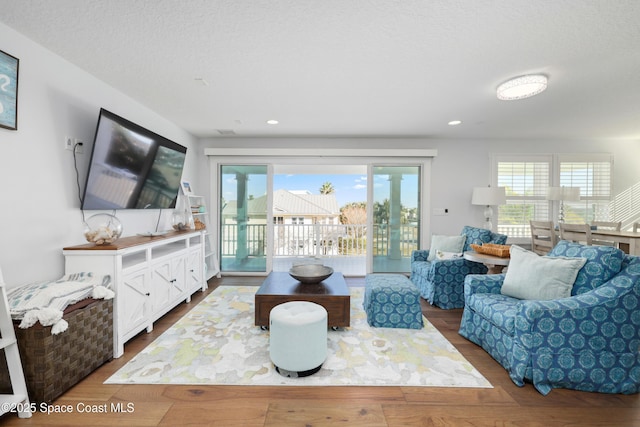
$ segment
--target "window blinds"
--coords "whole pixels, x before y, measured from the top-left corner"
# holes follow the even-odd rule
[[[610,221],[609,203],[611,199],[612,185],[612,164],[611,157],[607,155],[587,157],[575,159],[570,156],[561,156],[559,160],[559,186],[580,187],[580,202],[566,202],[565,207],[568,217],[566,222],[578,222],[589,223],[595,220]]]
[[[548,187],[554,186],[580,187],[580,202],[564,202],[566,222],[575,223],[589,223],[595,220],[613,221],[609,211],[612,189],[612,175],[613,163],[612,156],[608,154],[572,154],[550,155],[513,155],[494,155],[494,169],[496,185],[506,187],[507,204],[498,208],[498,231],[513,237],[530,237],[529,220],[552,220],[551,205],[546,198]]]
[[[546,199],[547,189],[550,185],[551,167],[551,158],[533,158],[520,160],[497,160],[497,185],[506,187],[507,204],[499,207],[498,212],[498,231],[513,237],[525,237],[530,236],[529,220],[549,220],[549,203]]]

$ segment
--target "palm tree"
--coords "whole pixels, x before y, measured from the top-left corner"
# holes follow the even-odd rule
[[[389,222],[390,203],[389,199],[384,199],[383,203],[379,202],[374,202],[373,210],[374,224],[384,224]]]
[[[331,182],[326,182],[324,183],[323,183],[319,190],[320,194],[324,195],[333,194],[335,191],[335,189]]]

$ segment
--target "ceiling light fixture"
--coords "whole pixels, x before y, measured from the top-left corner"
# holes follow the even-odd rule
[[[279,123],[279,121],[278,120],[270,119],[272,120],[267,120],[267,122],[266,123],[271,125],[275,125]]]
[[[511,79],[501,84],[497,88],[497,98],[501,100],[515,100],[527,98],[538,94],[544,91],[547,87],[547,76],[540,74],[533,75],[525,75]]]
[[[448,122],[448,125],[453,126],[459,125],[463,122],[460,120],[453,120]]]

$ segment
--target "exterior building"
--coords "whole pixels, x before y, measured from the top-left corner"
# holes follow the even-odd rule
[[[274,224],[291,224],[295,225],[312,224],[329,224],[338,225],[340,222],[340,210],[334,194],[326,194],[314,195],[307,191],[290,191],[281,189],[274,192],[273,211]]]
[[[274,232],[273,253],[274,257],[309,256],[322,256],[339,255],[339,239],[347,236],[345,227],[340,226],[340,210],[334,194],[313,195],[308,191],[290,191],[281,189],[273,192],[273,228]],[[267,194],[256,198],[248,197],[245,213],[246,217],[238,221],[238,201],[232,200],[223,205],[222,214],[222,266],[232,268],[240,261],[246,266],[246,259],[263,259],[267,251]]]
[[[291,224],[295,225],[328,224],[338,225],[340,221],[340,210],[334,194],[316,195],[306,190],[296,190],[292,191],[281,189],[274,192],[273,197],[273,224]],[[259,197],[248,200],[248,219],[247,224],[267,224],[267,194]],[[237,220],[237,200],[226,202],[222,211],[222,224],[235,224]]]

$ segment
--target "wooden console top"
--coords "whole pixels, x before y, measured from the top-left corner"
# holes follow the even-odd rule
[[[196,230],[186,230],[184,231],[170,231],[165,234],[156,236],[138,236],[140,235],[124,237],[117,240],[112,244],[108,245],[97,245],[93,243],[64,247],[63,250],[118,250],[133,247],[152,242],[167,239],[173,237],[196,232]]]

